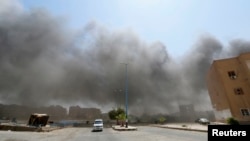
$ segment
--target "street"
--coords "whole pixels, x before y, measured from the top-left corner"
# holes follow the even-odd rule
[[[76,128],[70,127],[56,130],[49,132],[24,132],[4,131],[0,131],[0,141],[207,141],[207,132],[202,132],[188,131],[171,129],[154,127],[144,126],[138,126],[138,131],[116,131],[111,128],[106,128],[101,132],[92,132],[92,128]]]

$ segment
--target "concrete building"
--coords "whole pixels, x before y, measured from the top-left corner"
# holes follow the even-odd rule
[[[217,121],[225,121],[227,118],[232,117],[237,120],[241,122],[250,122],[250,53],[244,53],[237,56],[237,57],[213,61],[212,65],[208,71],[206,78],[208,91],[214,111],[215,117]]]

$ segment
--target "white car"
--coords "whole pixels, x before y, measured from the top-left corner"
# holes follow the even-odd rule
[[[93,126],[93,131],[102,131],[103,129],[103,120],[101,119],[95,119]]]
[[[204,118],[199,118],[195,120],[195,122],[206,125],[210,124],[210,121],[208,119]]]

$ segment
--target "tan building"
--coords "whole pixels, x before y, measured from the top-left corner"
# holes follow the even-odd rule
[[[214,111],[216,121],[225,121],[228,117],[232,117],[237,120],[241,122],[250,122],[250,53],[245,53],[233,58],[219,60],[215,60],[212,64],[208,72],[206,80],[207,80],[207,84],[208,90]]]

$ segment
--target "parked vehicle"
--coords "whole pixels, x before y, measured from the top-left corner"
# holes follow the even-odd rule
[[[95,119],[93,126],[93,131],[103,131],[103,120],[101,119]]]
[[[211,123],[210,122],[208,119],[204,118],[199,118],[194,121],[197,123],[206,125]]]

